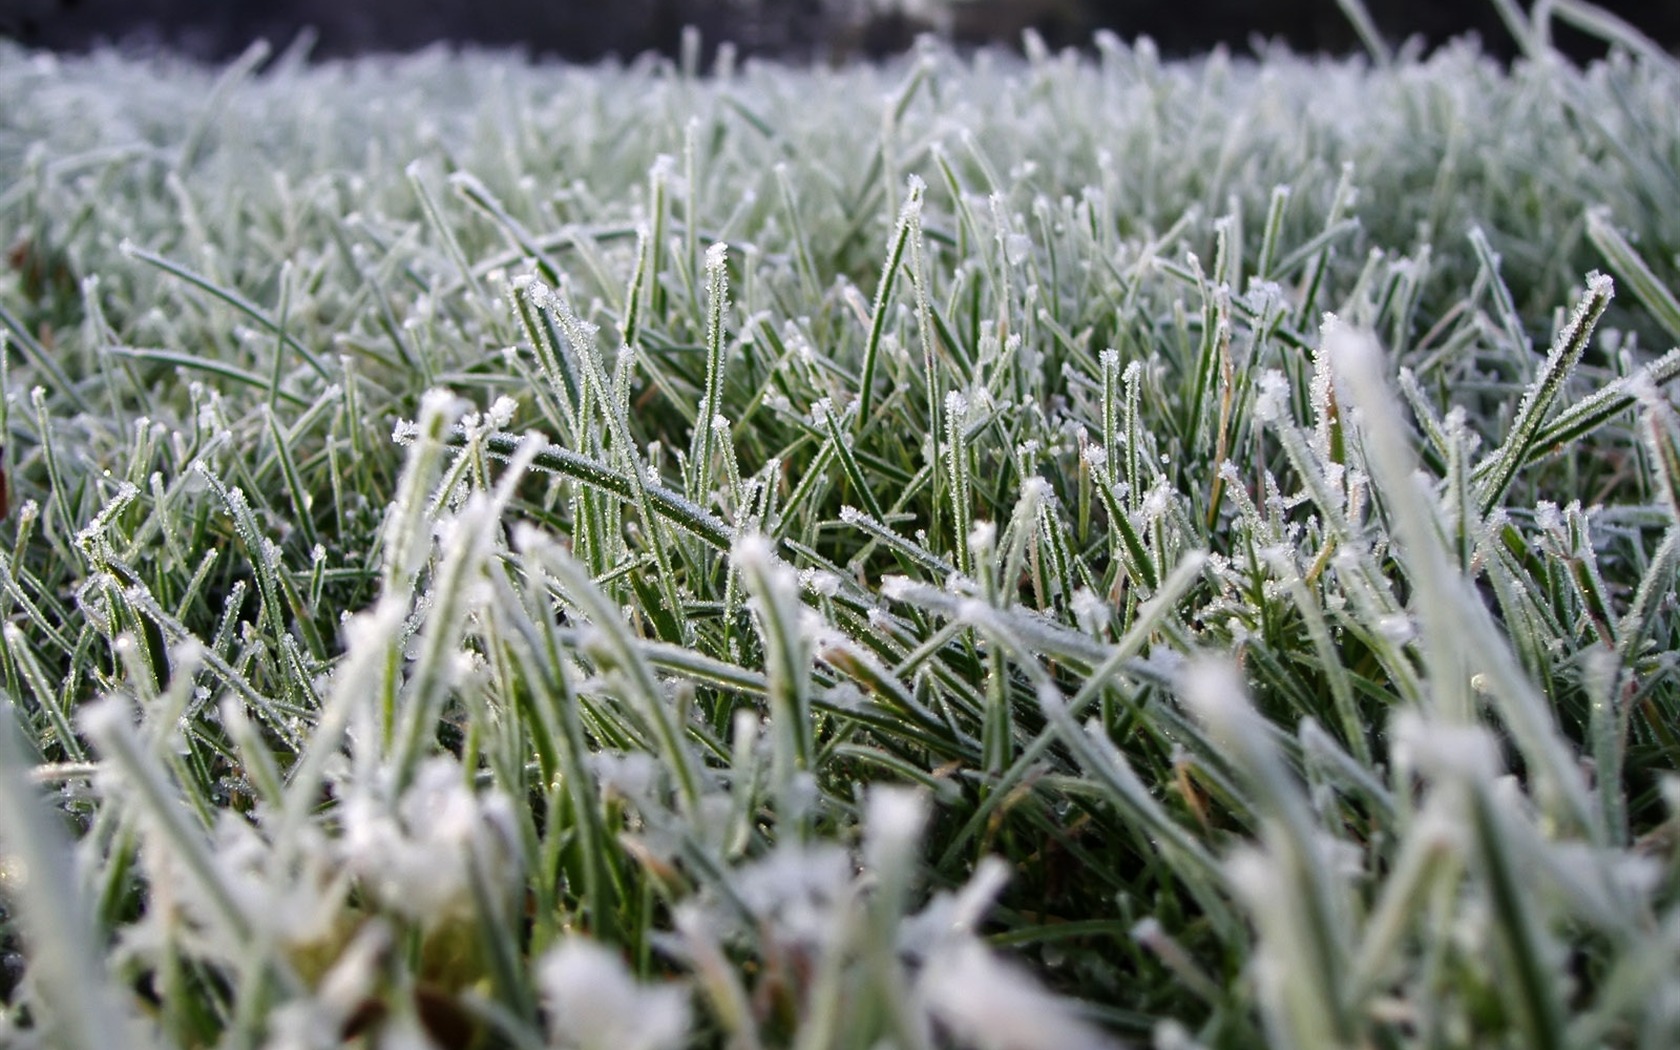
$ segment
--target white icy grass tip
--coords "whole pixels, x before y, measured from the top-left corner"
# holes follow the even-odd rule
[[[1178,678],[1178,690],[1186,704],[1208,727],[1217,737],[1233,738],[1245,733],[1258,718],[1248,701],[1246,686],[1236,665],[1227,660],[1210,657],[1191,661],[1181,669]]]
[[[1009,864],[995,856],[989,855],[981,858],[967,883],[954,892],[942,891],[935,894],[923,910],[906,919],[901,930],[900,943],[905,952],[924,956],[935,955],[955,940],[974,936],[1009,879]]]
[[[1395,716],[1391,732],[1394,758],[1399,765],[1419,770],[1427,777],[1486,782],[1500,775],[1505,770],[1498,742],[1486,729],[1475,726],[1448,725],[1412,711],[1403,711]]]
[[[539,987],[549,1011],[550,1045],[571,1050],[661,1050],[685,1045],[689,1028],[688,990],[681,985],[651,985],[637,982],[618,954],[594,942],[573,937],[546,954],[537,965]]]
[[[1357,402],[1358,393],[1377,394],[1384,387],[1383,368],[1384,353],[1381,346],[1370,332],[1353,327],[1332,314],[1326,314],[1321,330],[1321,357],[1328,363],[1332,377],[1339,383],[1346,382],[1355,388]]]
[[[552,290],[539,279],[533,276],[527,275],[517,280],[515,284],[516,291],[522,292],[531,306],[536,309],[540,310],[550,305],[552,298]]]
[[[1254,403],[1254,413],[1259,420],[1266,423],[1274,423],[1287,416],[1289,400],[1289,383],[1284,374],[1276,369],[1268,369],[1260,375],[1257,384],[1258,391]]]
[[[1636,399],[1647,410],[1668,406],[1668,402],[1661,388],[1653,378],[1648,366],[1641,368],[1626,379],[1625,386],[1628,394]]]
[[[482,862],[487,870],[501,875],[510,885],[522,876],[516,828],[509,799],[498,793],[475,794],[468,786],[459,763],[439,756],[421,766],[413,783],[393,807],[369,792],[354,792],[344,801],[342,847],[346,866],[367,892],[391,910],[432,928],[472,908],[472,864]]]
[[[466,410],[468,403],[450,390],[439,388],[431,388],[423,393],[418,416],[424,421],[434,417],[448,418],[457,415]]]
[[[866,805],[864,854],[866,863],[873,868],[880,869],[904,865],[908,859],[919,855],[918,844],[929,815],[928,801],[923,793],[912,789],[882,786],[871,789]]]
[[[497,398],[488,411],[488,418],[491,424],[498,429],[503,429],[510,425],[518,408],[518,402],[512,397],[504,395]]]
[[[1077,1016],[1071,1004],[1045,990],[1027,970],[999,958],[978,941],[966,937],[934,955],[923,969],[918,988],[931,1014],[963,1044],[986,1050],[1097,1050],[1111,1045],[1098,1030]]]
[[[1163,479],[1145,494],[1140,511],[1144,521],[1152,522],[1164,516],[1170,509],[1174,492],[1168,483]]]
[[[738,870],[732,889],[746,908],[765,929],[772,929],[783,943],[820,946],[829,942],[839,930],[835,920],[851,898],[854,872],[852,859],[841,846],[823,843],[804,845],[782,843],[762,858]]]
[[[828,418],[834,411],[832,399],[828,397],[822,397],[812,404],[810,414],[811,421],[814,426],[821,427],[826,425]]]
[[[1418,636],[1418,628],[1412,618],[1406,615],[1397,613],[1380,616],[1376,622],[1376,628],[1378,635],[1395,644],[1408,644]]]
[[[733,545],[731,551],[731,559],[738,571],[747,572],[768,573],[776,563],[771,540],[761,533],[749,533],[738,538]]]
[[[1089,588],[1080,587],[1073,593],[1071,605],[1076,621],[1083,633],[1093,636],[1099,636],[1110,619],[1109,605],[1104,599]]]
[[[1048,500],[1053,496],[1053,490],[1048,481],[1036,474],[1021,481],[1021,492],[1022,498],[1031,500],[1035,506]]]
[[[799,581],[802,589],[822,597],[834,597],[839,593],[842,581],[839,576],[829,571],[816,569],[804,569],[799,572]]]
[[[1291,879],[1272,856],[1260,849],[1252,846],[1241,846],[1236,848],[1225,858],[1223,866],[1227,880],[1237,895],[1256,911],[1265,911],[1273,902],[1287,901],[1291,892]]]
[[[218,818],[211,832],[211,853],[223,884],[255,926],[267,931],[277,943],[294,946],[323,943],[331,934],[349,888],[349,880],[339,864],[335,849],[318,827],[309,824],[293,831],[286,843],[275,843],[263,838],[248,820],[225,813]],[[282,869],[273,862],[278,848],[290,853],[291,862]],[[190,895],[184,902],[190,911],[204,910]]]
[[[130,701],[119,695],[112,695],[103,699],[80,705],[76,713],[77,727],[90,738],[99,739],[119,732],[130,731],[134,723],[134,707]]]

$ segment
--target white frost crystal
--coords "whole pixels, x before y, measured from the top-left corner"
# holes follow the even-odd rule
[[[579,1050],[660,1050],[684,1045],[689,1025],[688,992],[681,985],[659,986],[638,983],[618,954],[594,942],[575,936],[546,954],[538,964],[538,982],[549,1013],[549,1046]]]
[[[961,1043],[987,1050],[1077,1050],[1110,1046],[1109,1042],[1094,1028],[1074,1015],[1069,1003],[1044,990],[1026,970],[997,957],[978,941],[965,939],[934,955],[925,967],[918,987],[932,1015],[959,1037]]]
[[[366,891],[392,910],[432,928],[471,909],[471,866],[477,857],[485,869],[511,881],[520,877],[514,824],[506,797],[496,794],[475,794],[467,785],[463,771],[455,760],[439,757],[425,763],[395,807],[367,791],[353,793],[343,803],[343,848],[346,865]]]

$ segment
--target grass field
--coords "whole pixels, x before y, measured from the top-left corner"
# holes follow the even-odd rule
[[[1329,62],[1276,53],[1175,62],[1106,36],[1090,55],[958,56],[932,46],[890,66],[802,71],[723,59],[579,69],[444,52],[318,65],[257,52],[221,71],[162,58],[52,58],[0,47],[0,420],[10,504],[0,542],[0,899],[5,915],[0,1045],[85,1047],[1076,1048],[1680,1046],[1680,609],[1680,427],[1672,384],[1680,367],[1680,66],[1579,3],[1559,2],[1618,44],[1610,60],[1579,70],[1548,52],[1543,25],[1515,24],[1528,57],[1506,70],[1468,44]]]

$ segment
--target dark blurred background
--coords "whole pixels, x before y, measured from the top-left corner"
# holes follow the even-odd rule
[[[800,60],[832,61],[889,54],[907,46],[918,32],[935,27],[961,44],[1018,43],[1024,28],[1035,28],[1053,47],[1087,45],[1095,28],[1109,28],[1128,38],[1148,34],[1170,56],[1202,52],[1221,42],[1241,50],[1257,37],[1285,41],[1297,51],[1343,53],[1359,49],[1359,40],[1334,0],[877,0],[373,0],[0,0],[0,34],[33,47],[78,51],[103,42],[134,48],[163,46],[208,59],[227,59],[261,36],[282,47],[308,25],[318,33],[312,54],[321,57],[376,51],[411,50],[438,41],[518,48],[537,55],[587,61],[613,55],[627,58],[646,51],[676,52],[684,25],[697,26],[708,43],[731,39],[746,53]],[[1475,31],[1491,53],[1509,56],[1514,47],[1490,0],[1368,0],[1367,7],[1390,44],[1417,35],[1432,45]],[[1609,0],[1603,5],[1671,49],[1680,43],[1680,0]],[[1582,36],[1560,31],[1557,42],[1579,58],[1592,55],[1596,45]]]

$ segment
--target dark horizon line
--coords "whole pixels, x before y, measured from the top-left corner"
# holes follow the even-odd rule
[[[296,0],[292,12],[217,9],[169,22],[134,16],[141,3],[123,3],[119,17],[101,17],[101,0],[5,0],[55,6],[57,15],[9,16],[0,8],[0,35],[31,49],[74,54],[105,46],[135,54],[166,54],[218,63],[238,56],[257,39],[267,39],[278,53],[302,53],[312,62],[362,55],[403,55],[438,46],[514,51],[531,60],[635,62],[646,54],[680,57],[685,24],[698,30],[708,66],[721,44],[732,43],[739,55],[798,63],[887,57],[907,50],[924,25],[897,18],[881,18],[840,31],[819,13],[820,0],[778,3],[775,18],[732,19],[700,0],[619,0],[618,18],[583,17],[565,5],[540,5],[540,16],[520,18],[522,0],[481,6],[471,27],[439,10],[398,22],[376,18],[378,3],[311,10],[331,0]],[[994,0],[997,10],[1038,12],[1038,25],[1001,19],[950,34],[959,47],[998,44],[1020,50],[1022,29],[1032,26],[1052,49],[1093,50],[1095,35],[1106,28],[1131,41],[1148,37],[1167,58],[1195,57],[1221,46],[1240,54],[1280,44],[1296,54],[1342,56],[1365,53],[1360,37],[1335,4],[1309,0],[1258,5],[1234,0],[1193,0],[1165,10],[1154,3],[1132,12],[1125,0]],[[1467,12],[1462,4],[1400,4],[1398,10],[1372,3],[1380,34],[1392,49],[1418,38],[1427,52],[1475,36],[1483,53],[1500,60],[1512,59],[1519,49],[1490,4]],[[1559,26],[1557,47],[1579,61],[1605,53],[1605,44]],[[1680,44],[1680,14],[1641,27],[1665,48]]]

